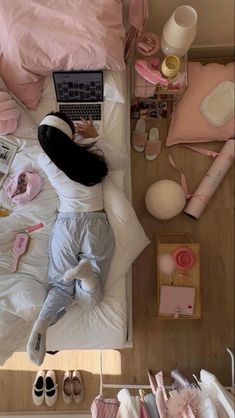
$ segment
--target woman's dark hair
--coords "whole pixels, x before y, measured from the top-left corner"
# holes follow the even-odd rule
[[[71,180],[78,182],[86,186],[92,186],[101,182],[107,174],[108,172],[107,164],[104,158],[100,153],[96,153],[89,149],[94,145],[79,145],[69,138],[68,136],[58,129],[54,127],[46,125],[40,125],[38,129],[38,138],[41,146],[45,152],[57,167],[63,171]],[[71,128],[74,135],[75,132],[75,127],[72,121],[63,112],[52,112],[47,115],[52,115],[64,120]]]

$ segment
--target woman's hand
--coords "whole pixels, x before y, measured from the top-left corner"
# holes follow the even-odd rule
[[[87,121],[83,119],[80,120],[83,122],[79,123],[76,123],[75,125],[76,133],[77,133],[86,138],[96,138],[98,135],[98,133],[93,124],[91,117],[90,117],[89,121]]]

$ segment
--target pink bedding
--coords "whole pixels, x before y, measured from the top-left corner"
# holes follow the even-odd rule
[[[122,0],[27,0],[27,3],[23,0],[0,0],[0,74],[11,91],[29,108],[34,109],[39,101],[43,78],[54,70],[63,69],[100,69],[121,70],[125,68],[124,55],[124,41],[125,33],[122,21]]]

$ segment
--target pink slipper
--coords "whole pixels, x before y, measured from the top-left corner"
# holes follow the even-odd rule
[[[162,76],[160,72],[148,66],[148,63],[144,60],[136,60],[135,63],[135,69],[139,75],[140,75],[149,82],[156,85],[156,84],[160,84],[164,86],[167,86],[168,84],[168,80]]]
[[[147,140],[147,137],[148,135],[146,131],[146,125],[145,120],[141,119],[139,119],[136,124],[135,130],[133,131],[132,138],[132,144],[134,149],[138,152],[142,152],[144,151]]]
[[[154,127],[150,129],[149,133],[149,137],[145,147],[145,158],[148,160],[155,160],[160,153],[161,149],[161,142],[159,139],[159,132],[158,128]]]

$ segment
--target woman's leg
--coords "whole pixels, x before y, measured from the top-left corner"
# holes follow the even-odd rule
[[[96,276],[92,269],[90,261],[88,259],[82,258],[79,262],[79,263],[75,268],[71,268],[67,270],[64,276],[64,280],[67,282],[78,279],[82,281],[82,288],[87,290],[91,290],[95,288],[96,286]]]
[[[71,280],[77,279],[76,286],[76,299],[83,307],[89,309],[102,299],[104,283],[108,274],[113,255],[115,242],[113,233],[108,221],[105,213],[95,213],[84,214],[84,221],[81,245],[81,260],[78,266],[68,272],[64,277],[68,279],[68,275],[73,279]]]
[[[67,269],[72,266],[76,266],[78,262],[77,257],[80,245],[77,222],[75,223],[73,218],[63,216],[59,214],[53,229],[49,245],[49,258],[48,281],[51,285],[50,289],[39,314],[38,318],[33,327],[27,347],[28,354],[32,361],[38,365],[42,364],[46,351],[46,338],[48,327],[57,322],[64,314],[73,301],[75,289],[74,282],[64,282],[63,276]]]

